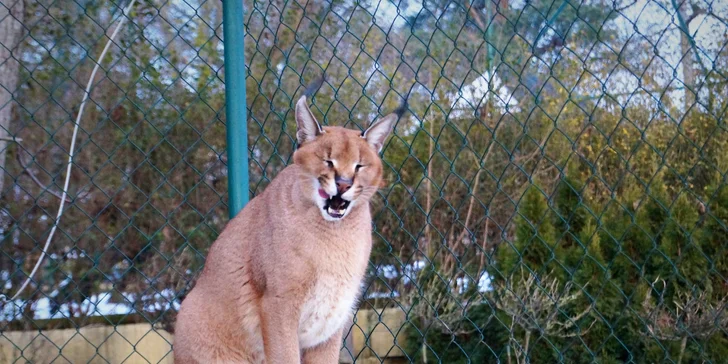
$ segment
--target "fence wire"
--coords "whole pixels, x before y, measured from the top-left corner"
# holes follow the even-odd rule
[[[383,151],[387,183],[373,203],[375,244],[359,310],[375,310],[375,329],[390,336],[389,354],[369,350],[375,340],[365,340],[365,348],[344,347],[342,356],[357,362],[385,362],[392,353],[404,362],[722,362],[728,355],[728,130],[725,123],[728,89],[728,4],[720,1],[676,0],[513,0],[351,1],[245,0],[245,25],[250,196],[260,193],[290,160],[295,143],[292,103],[314,79],[326,77],[312,101],[314,114],[325,124],[359,128],[408,99],[408,109]],[[83,344],[96,351],[91,361],[170,361],[175,312],[202,267],[207,250],[227,221],[222,2],[197,0],[140,2],[125,16],[121,1],[0,0],[0,264],[1,294],[13,295],[39,256],[60,200],[71,133],[86,81],[119,15],[129,17],[103,63],[81,122],[68,203],[42,269],[19,299],[2,303],[0,314],[0,362],[72,361],[69,350]],[[130,354],[118,360],[102,348],[112,336],[123,336]],[[149,356],[139,343],[152,335],[164,344],[162,357]],[[113,328],[106,336],[89,338],[81,328],[95,323]],[[127,337],[116,325],[147,322],[142,334]],[[370,335],[372,328],[354,321],[346,336]],[[53,327],[75,330],[67,341],[51,337]],[[383,311],[400,313],[403,323],[385,322]],[[51,359],[33,358],[51,349]]]

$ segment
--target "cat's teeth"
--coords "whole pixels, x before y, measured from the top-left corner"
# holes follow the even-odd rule
[[[328,213],[331,214],[336,214],[343,215],[346,210],[347,209],[336,210],[338,209],[333,209],[332,207],[328,207],[327,210]]]

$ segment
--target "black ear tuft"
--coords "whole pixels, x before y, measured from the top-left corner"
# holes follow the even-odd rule
[[[398,117],[399,118],[401,118],[404,113],[407,112],[408,108],[408,101],[409,93],[406,98],[403,101],[398,108],[393,111]]]
[[[398,118],[401,118],[406,111],[407,113],[409,104],[408,103],[410,95],[412,91],[412,87],[410,89],[400,104],[393,112],[393,113],[397,115]]]
[[[308,99],[311,99],[314,93],[316,93],[322,85],[325,80],[325,76],[323,74],[322,76],[316,79],[305,89],[304,94]]]

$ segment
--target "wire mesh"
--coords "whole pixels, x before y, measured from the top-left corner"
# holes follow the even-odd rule
[[[375,245],[359,309],[372,317],[354,321],[346,337],[365,337],[363,348],[349,345],[341,351],[350,361],[461,362],[722,362],[728,353],[728,231],[727,142],[728,4],[718,1],[641,0],[619,1],[530,0],[326,1],[245,1],[249,171],[251,197],[259,193],[291,160],[295,137],[292,104],[310,82],[324,75],[326,81],[312,100],[312,110],[323,124],[360,128],[408,100],[408,108],[383,151],[387,183],[373,203]],[[227,221],[222,4],[218,1],[145,1],[135,6],[96,79],[81,126],[66,210],[42,270],[19,300],[4,302],[0,314],[0,361],[74,361],[70,350],[82,344],[95,350],[89,361],[170,361],[175,312],[202,267],[207,250]],[[0,273],[2,294],[13,294],[36,262],[58,205],[73,124],[88,76],[125,2],[112,1],[48,1],[1,0],[0,5],[0,165],[2,172]],[[103,349],[112,338],[124,340],[128,354],[119,360]],[[152,336],[162,345],[162,356],[149,355],[140,343]],[[81,329],[94,323],[113,328],[93,337]],[[129,323],[146,323],[140,334],[127,334],[119,327]],[[377,350],[373,330],[389,338],[385,350]],[[48,331],[66,327],[73,334],[61,341]],[[34,358],[43,347],[54,352],[50,359]],[[389,320],[392,311],[402,317],[401,323]],[[21,342],[12,332],[26,332]]]

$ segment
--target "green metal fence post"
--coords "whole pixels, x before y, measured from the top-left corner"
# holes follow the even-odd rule
[[[226,121],[227,147],[228,163],[229,215],[232,219],[244,206],[248,200],[249,189],[248,170],[247,112],[246,107],[246,78],[244,50],[243,0],[223,0],[224,61],[225,68]]]

